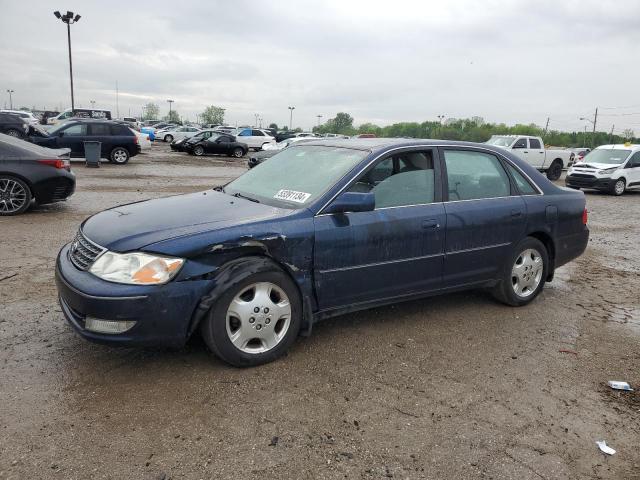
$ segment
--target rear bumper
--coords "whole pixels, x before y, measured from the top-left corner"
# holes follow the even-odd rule
[[[60,170],[57,175],[38,182],[33,185],[33,191],[37,204],[47,204],[66,200],[69,197],[75,192],[75,188],[76,182],[74,173],[64,170]]]
[[[572,175],[567,175],[565,179],[565,183],[567,187],[586,188],[591,188],[595,189],[604,190],[609,189],[612,182],[612,178],[598,178],[594,176],[586,177],[579,177]]]
[[[141,286],[118,284],[102,280],[91,274],[75,267],[68,258],[68,244],[59,253],[56,264],[55,279],[61,307],[65,317],[76,332],[89,341],[106,344],[136,346],[156,346],[181,347],[188,338],[193,314],[201,298],[208,290],[211,281],[195,281],[173,282],[158,286]],[[86,329],[86,317],[115,321],[136,321],[135,325],[128,331],[118,334],[97,333]]]
[[[580,232],[559,237],[556,243],[555,268],[559,267],[578,257],[584,253],[588,244],[589,238],[589,230],[587,226],[584,226],[584,229]]]

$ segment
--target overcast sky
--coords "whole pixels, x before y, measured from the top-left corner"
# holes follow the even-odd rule
[[[72,40],[76,105],[89,106],[91,100],[116,112],[115,84],[119,82],[119,115],[139,115],[145,102],[157,102],[163,115],[168,109],[167,99],[174,99],[173,108],[191,121],[207,104],[225,107],[227,123],[254,123],[256,112],[268,123],[289,124],[289,106],[295,106],[293,125],[307,129],[341,111],[349,112],[357,123],[372,122],[383,125],[401,121],[435,120],[440,113],[450,117],[481,116],[492,122],[544,124],[550,115],[550,129],[582,130],[585,124],[579,117],[592,115],[596,106],[600,106],[599,130],[631,128],[640,132],[640,1],[541,0],[529,1],[450,0],[446,1],[305,0],[146,1],[0,0],[0,79],[1,107],[8,103],[7,89],[14,89],[14,106],[54,109],[70,107],[66,27],[52,15],[53,10],[71,10],[83,16],[72,28]]]

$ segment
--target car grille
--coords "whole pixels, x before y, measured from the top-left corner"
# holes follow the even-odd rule
[[[593,175],[578,173],[575,173],[571,174],[571,177],[585,178],[589,178],[591,179],[595,178],[597,178]]]
[[[79,230],[70,247],[69,252],[69,257],[72,263],[78,268],[82,270],[87,270],[94,262],[106,249],[90,241],[89,239],[85,237],[81,230]]]

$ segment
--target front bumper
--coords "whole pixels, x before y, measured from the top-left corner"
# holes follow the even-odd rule
[[[569,187],[586,188],[605,190],[609,189],[612,183],[612,178],[603,178],[592,175],[584,174],[568,174],[565,179],[565,185]]]
[[[65,245],[59,253],[56,264],[55,278],[62,310],[67,320],[78,334],[88,340],[99,343],[124,345],[180,347],[186,342],[192,330],[191,323],[194,312],[202,296],[211,288],[212,282],[204,280],[173,282],[157,286],[142,286],[118,284],[102,280],[90,273],[76,268],[68,258],[69,245]],[[85,328],[85,320],[87,316],[105,320],[125,320],[137,322],[130,330],[120,334],[96,333]]]

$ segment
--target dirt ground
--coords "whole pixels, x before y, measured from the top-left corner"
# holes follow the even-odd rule
[[[196,337],[182,351],[111,348],[85,342],[66,324],[56,299],[53,262],[60,247],[74,236],[81,221],[95,212],[122,203],[208,188],[233,178],[245,171],[245,161],[213,157],[198,159],[154,145],[152,152],[133,158],[127,167],[106,164],[95,170],[76,163],[77,193],[65,203],[37,208],[22,216],[0,219],[0,474],[1,479],[322,479],[326,478],[541,479],[640,478],[640,392],[618,393],[606,387],[607,380],[625,380],[640,389],[640,255],[640,191],[617,198],[597,193],[586,193],[592,239],[584,256],[561,269],[535,302],[521,309],[506,308],[483,292],[461,293],[350,314],[315,325],[311,338],[300,338],[285,359],[254,369],[234,369],[216,360]],[[618,452],[609,458],[598,451],[595,441],[604,440]]]

